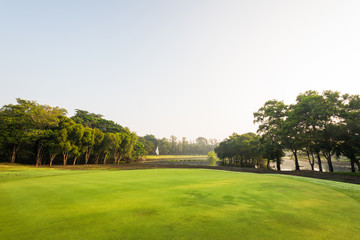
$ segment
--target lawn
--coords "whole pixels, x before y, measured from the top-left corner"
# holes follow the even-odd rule
[[[207,160],[207,155],[147,155],[145,158],[148,160],[172,160],[178,159],[201,160]]]
[[[359,217],[360,213],[360,185],[282,175],[259,174],[200,169],[158,169],[118,171],[100,170],[69,170],[42,168],[8,166],[0,168],[0,239],[115,239],[336,239],[359,239],[360,233]]]

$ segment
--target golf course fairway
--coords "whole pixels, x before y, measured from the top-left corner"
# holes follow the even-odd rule
[[[48,239],[99,239],[103,240],[120,239],[274,239],[360,239],[360,185],[330,181],[281,175],[247,173],[200,169],[158,169],[136,170],[67,170],[48,168],[17,167],[0,168],[0,239],[8,240],[13,239],[35,240]]]

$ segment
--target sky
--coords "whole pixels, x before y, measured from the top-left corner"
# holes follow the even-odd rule
[[[256,132],[257,126],[253,124],[253,114],[269,99],[283,100],[288,104],[293,103],[297,95],[308,90],[324,91],[331,90],[352,94],[360,94],[360,0],[303,0],[299,1],[277,0],[199,0],[133,1],[86,0],[38,1],[0,0],[0,106],[15,103],[17,98],[34,100],[41,104],[61,107],[68,110],[68,116],[72,116],[75,108],[101,114],[106,118],[128,127],[139,135],[152,134],[159,138],[173,136],[195,139],[200,136],[222,140],[233,133]]]

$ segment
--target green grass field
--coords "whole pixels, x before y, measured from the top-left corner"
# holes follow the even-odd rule
[[[200,169],[158,169],[118,171],[100,170],[71,170],[25,167],[0,166],[0,239],[24,239],[28,240],[53,239],[189,239],[345,239],[360,239],[360,185],[282,175],[271,175]]]
[[[147,155],[145,158],[148,160],[160,160],[164,159],[169,160],[174,159],[192,159],[203,160],[207,160],[207,155]]]

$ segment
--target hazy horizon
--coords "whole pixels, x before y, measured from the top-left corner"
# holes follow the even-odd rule
[[[71,117],[76,108],[99,114],[129,128],[140,136],[152,134],[159,138],[171,136],[186,137],[192,140],[200,136],[221,140],[234,133],[256,132],[252,114],[268,100],[277,99],[289,104],[294,102],[297,95],[307,90],[332,90],[344,93],[360,94],[360,27],[360,1],[329,1],[325,0],[285,1],[151,1],[63,1],[59,2],[37,1],[15,1],[2,1],[0,11],[0,60],[1,106],[14,102],[17,97],[67,109]]]

